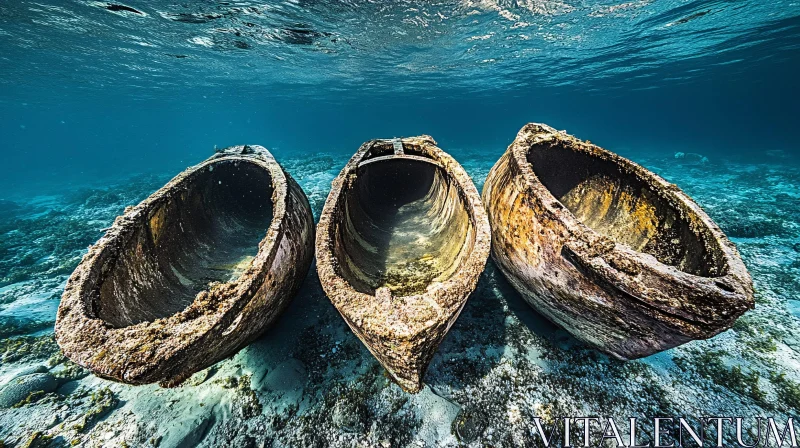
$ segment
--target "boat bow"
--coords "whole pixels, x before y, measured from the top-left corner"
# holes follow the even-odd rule
[[[413,138],[371,141],[363,144],[334,181],[318,225],[317,250],[317,267],[324,290],[349,326],[404,390],[417,393],[422,387],[422,377],[441,340],[454,322],[476,285],[489,254],[490,236],[488,221],[477,191],[466,173],[451,157],[436,147],[432,137],[423,136]],[[449,176],[456,188],[451,191],[463,204],[469,225],[463,225],[465,240],[463,244],[444,248],[457,254],[459,262],[425,284],[422,290],[416,286],[411,293],[401,285],[388,286],[372,278],[371,265],[360,269],[345,251],[357,241],[359,251],[376,251],[369,239],[372,227],[362,227],[360,232],[352,222],[351,212],[344,196],[355,187],[359,169],[391,161],[431,165]],[[435,227],[440,217],[453,215],[452,204],[435,204],[443,210],[433,217]]]

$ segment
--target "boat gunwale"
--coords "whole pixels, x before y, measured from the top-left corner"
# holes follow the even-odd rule
[[[442,164],[435,160],[419,156],[403,154],[400,155],[396,154],[381,156],[368,159],[360,162],[356,167],[359,168],[379,162],[400,160],[425,163],[437,166],[442,169],[445,169]]]
[[[601,271],[600,276],[612,272],[614,278],[633,285],[632,275],[615,268],[607,261],[612,258],[627,260],[661,278],[671,278],[674,284],[689,292],[698,291],[680,300],[690,300],[698,295],[714,296],[727,300],[741,301],[741,305],[750,310],[753,306],[751,278],[736,248],[719,227],[695,202],[678,187],[638,164],[612,152],[543,124],[529,123],[521,129],[507,151],[511,153],[512,159],[524,178],[525,187],[541,204],[542,208],[556,220],[561,222],[568,234],[562,237],[563,245],[584,262]],[[704,276],[692,274],[660,261],[653,254],[637,251],[594,230],[580,220],[540,181],[527,157],[533,145],[554,141],[570,150],[579,151],[592,157],[599,156],[637,177],[661,195],[671,195],[675,203],[671,204],[681,216],[685,212],[694,213],[698,220],[710,233],[710,242],[717,245],[721,253],[725,273],[719,276]],[[634,298],[650,306],[655,306],[662,312],[671,313],[669,309],[640,298],[629,291],[618,281],[615,285]],[[677,312],[681,319],[707,324],[706,318]],[[599,252],[595,249],[604,246]],[[574,239],[578,244],[569,241]]]
[[[239,322],[237,318],[262,285],[279,247],[282,233],[281,229],[287,213],[288,179],[281,166],[267,149],[258,145],[241,145],[224,149],[196,165],[187,168],[135,206],[126,209],[100,239],[92,245],[68,280],[58,310],[56,322],[56,340],[70,359],[102,376],[135,384],[153,382],[146,379],[152,372],[163,368],[160,364],[178,355],[216,329],[223,335]],[[120,257],[120,251],[127,246],[137,227],[146,225],[155,210],[175,195],[187,190],[193,179],[210,167],[220,163],[250,163],[268,171],[273,191],[271,197],[273,208],[270,224],[258,245],[258,251],[247,267],[234,281],[216,284],[197,293],[192,301],[182,310],[168,316],[123,327],[114,327],[99,317],[94,317],[88,307]],[[159,340],[146,362],[131,362],[111,369],[103,360],[116,343],[123,340],[141,339],[144,343],[156,335]],[[209,314],[200,302],[208,302],[211,296],[223,299],[214,303],[215,309]],[[66,330],[61,324],[69,319],[70,329]]]
[[[317,226],[317,245],[316,256],[319,276],[326,293],[338,309],[348,320],[364,313],[353,303],[370,303],[378,307],[377,291],[372,295],[355,290],[335,266],[334,245],[336,224],[330,219],[336,215],[337,208],[343,205],[343,191],[346,184],[366,160],[364,159],[377,144],[391,144],[392,140],[375,139],[364,143],[343,168],[334,180]],[[403,143],[426,147],[432,157],[428,162],[439,167],[457,183],[460,197],[475,229],[472,251],[462,265],[446,281],[431,283],[440,285],[436,292],[467,288],[471,291],[483,271],[490,252],[491,233],[488,218],[477,189],[468,174],[454,158],[439,148],[430,136],[401,138]],[[370,323],[391,332],[396,337],[412,338],[416,334],[439,323],[434,320],[421,321],[416,319],[404,319],[403,323],[407,325],[406,332],[399,332],[397,327],[392,327],[384,320],[377,320]],[[427,292],[406,296],[391,296],[393,300],[402,301],[406,304],[416,301],[433,301],[441,311],[452,308],[454,304],[446,301],[448,294]],[[408,160],[409,155],[391,156],[375,157],[384,160],[399,159]],[[457,302],[459,310],[469,297],[467,293]]]

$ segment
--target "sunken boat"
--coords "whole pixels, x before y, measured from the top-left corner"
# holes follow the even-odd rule
[[[414,393],[422,389],[422,378],[439,344],[460,313],[484,268],[489,255],[491,237],[488,221],[477,190],[465,171],[453,158],[439,148],[430,136],[372,141],[362,145],[333,182],[317,228],[317,268],[323,288],[350,328],[387,370],[402,389]]]
[[[165,387],[176,386],[194,373],[236,353],[274,323],[296,293],[313,260],[314,225],[309,203],[301,188],[264,147],[247,145],[228,148],[179,174],[159,190],[117,218],[105,235],[89,250],[68,281],[57,314],[55,331],[57,342],[67,357],[101,377],[131,384],[158,383]]]
[[[646,169],[618,155],[541,124],[527,124],[489,173],[482,195],[493,230],[492,257],[513,286],[532,307],[581,340],[623,361],[642,357],[697,339],[709,338],[731,327],[738,317],[754,306],[751,278],[732,242],[698,205],[679,188]]]

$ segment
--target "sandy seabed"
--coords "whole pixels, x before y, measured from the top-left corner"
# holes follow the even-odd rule
[[[779,159],[756,165],[713,160],[704,162],[669,157],[633,159],[686,190],[736,243],[754,279],[757,305],[729,330],[707,341],[698,341],[637,361],[619,362],[580,343],[535,312],[520,298],[490,261],[474,294],[438,350],[425,377],[426,387],[417,395],[406,394],[390,381],[380,365],[349,330],[320,288],[314,266],[295,300],[273,329],[231,358],[198,373],[180,387],[130,386],[99,379],[60,355],[52,330],[60,295],[67,278],[86,250],[128,205],[136,204],[175,174],[133,176],[102,187],[71,188],[56,195],[0,200],[0,446],[234,446],[238,447],[331,446],[538,446],[534,416],[551,423],[561,416],[611,416],[624,423],[630,416],[652,421],[652,417],[746,416],[747,441],[755,440],[755,416],[771,416],[781,423],[800,412],[800,177],[800,168]],[[317,218],[333,179],[346,161],[346,155],[328,154],[291,158],[275,155],[306,191]],[[479,152],[454,153],[480,188],[494,161]],[[651,435],[646,426],[639,439],[645,443]],[[734,431],[723,435],[734,447]]]

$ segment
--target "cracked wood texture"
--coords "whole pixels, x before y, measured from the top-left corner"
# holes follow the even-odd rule
[[[308,200],[298,184],[286,173],[264,147],[247,145],[228,148],[182,173],[135,207],[129,207],[97,243],[91,247],[68,281],[57,314],[55,338],[67,357],[101,377],[131,384],[159,383],[163,386],[176,386],[194,373],[236,353],[274,323],[296,293],[313,260],[314,223]]]
[[[737,318],[754,306],[752,280],[734,245],[696,203],[673,184],[625,158],[541,124],[527,124],[489,173],[482,195],[492,227],[492,255],[499,268],[532,307],[581,340],[623,361],[643,357],[697,339],[709,338],[731,327]]]
[[[369,141],[362,146],[333,182],[317,230],[317,269],[324,290],[349,326],[404,390],[412,393],[421,390],[423,376],[440,342],[458,316],[474,288],[489,256],[490,232],[488,221],[477,190],[465,171],[454,159],[437,147],[431,136]]]

